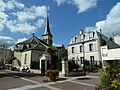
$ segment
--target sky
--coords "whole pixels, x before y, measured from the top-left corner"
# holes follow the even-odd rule
[[[45,27],[45,21],[48,14],[51,32],[53,36],[53,42],[55,45],[59,45],[63,44],[67,47],[72,37],[79,34],[79,32],[81,29],[85,31],[93,30],[97,30],[101,29],[104,34],[108,36],[116,35],[120,35],[120,0],[0,0],[0,44],[4,44],[11,48],[17,43],[28,39],[32,37],[32,33],[36,33],[34,34],[41,39],[42,39],[41,35],[44,33]]]

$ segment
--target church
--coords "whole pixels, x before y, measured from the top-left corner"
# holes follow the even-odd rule
[[[51,62],[51,57],[50,55],[46,53],[46,49],[50,48],[50,46],[51,46],[53,42],[52,37],[53,37],[50,31],[49,20],[48,16],[46,19],[46,25],[44,34],[42,36],[42,40],[36,36],[35,36],[34,32],[31,38],[27,40],[16,44],[14,50],[14,57],[17,59],[13,60],[12,65],[13,66],[19,68],[24,67],[28,67],[30,69],[39,69],[40,73],[44,72],[47,68],[48,69]]]

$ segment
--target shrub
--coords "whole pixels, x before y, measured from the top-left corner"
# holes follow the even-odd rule
[[[74,69],[78,70],[79,66],[80,65],[76,64],[74,60],[70,60],[68,63],[69,71],[73,71]]]
[[[109,79],[110,78],[108,73],[106,73],[105,71],[101,73],[103,74],[100,75],[100,83],[101,81],[100,85],[103,86],[110,86],[110,82]]]
[[[120,85],[120,81],[118,80],[113,80],[111,86],[115,88],[118,88]]]

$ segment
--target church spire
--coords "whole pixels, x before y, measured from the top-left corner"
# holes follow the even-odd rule
[[[47,15],[46,21],[46,25],[44,34],[42,36],[43,41],[49,45],[52,45],[52,37],[53,37],[50,31],[49,20],[48,16]]]
[[[52,36],[52,35],[50,31],[49,20],[48,15],[46,19],[46,24],[45,31],[43,35],[48,35]]]

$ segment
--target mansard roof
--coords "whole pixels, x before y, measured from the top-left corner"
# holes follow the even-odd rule
[[[120,48],[120,46],[113,41],[111,41],[108,37],[101,33],[97,31],[96,31],[99,38],[100,36],[101,42],[101,46],[106,45],[107,45],[109,49],[118,48]]]
[[[100,39],[100,45],[102,46],[107,45],[109,49],[118,48],[120,48],[120,46],[113,41],[110,40],[106,35],[102,34],[102,32],[95,31],[91,31],[87,32],[81,31],[79,35],[75,36],[71,39],[70,44],[68,46],[82,43],[94,41],[98,39],[99,37]],[[92,37],[90,35],[91,33]],[[82,40],[81,38],[82,35]]]

